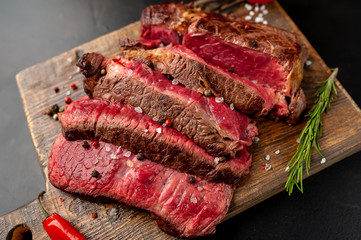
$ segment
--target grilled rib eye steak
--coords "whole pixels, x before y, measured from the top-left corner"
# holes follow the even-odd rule
[[[159,227],[164,231],[179,237],[195,237],[215,233],[215,227],[226,215],[233,193],[233,186],[222,183],[214,183],[203,180],[197,177],[176,171],[145,159],[141,161],[127,150],[111,144],[100,142],[96,149],[89,141],[91,147],[86,149],[82,147],[83,141],[68,141],[60,134],[54,144],[49,158],[48,175],[50,182],[56,187],[67,192],[78,193],[95,197],[107,197],[137,208],[144,209],[156,215]],[[92,171],[98,171],[95,176]]]
[[[162,74],[151,69],[145,64],[138,62],[131,61],[121,57],[109,58],[104,58],[101,54],[93,53],[88,53],[83,55],[78,64],[81,69],[95,73],[91,77],[88,73],[83,81],[86,92],[92,97],[136,107],[154,120],[162,123],[166,120],[170,120],[173,127],[183,134],[193,139],[195,143],[203,148],[210,154],[214,156],[226,156],[235,157],[237,152],[245,146],[251,145],[254,137],[257,133],[257,129],[254,125],[249,123],[249,119],[244,115],[236,111],[232,111],[228,106],[222,103],[216,103],[214,97],[205,97],[201,94],[190,90],[175,83],[168,79]],[[106,69],[106,75],[101,74],[102,69]],[[102,59],[102,61],[95,60],[94,58]],[[95,72],[91,69],[97,69]],[[95,63],[100,65],[92,65]]]
[[[164,127],[147,116],[141,113],[137,113],[133,108],[103,100],[93,99],[86,97],[69,104],[63,113],[59,113],[59,120],[62,126],[62,131],[65,138],[69,140],[87,139],[91,139],[103,141],[124,147],[135,154],[142,153],[150,160],[174,169],[191,174],[195,174],[203,178],[214,181],[222,181],[232,183],[236,179],[248,173],[251,162],[251,158],[245,148],[237,152],[236,157],[231,159],[220,158],[216,158],[210,155],[203,149],[194,143],[194,141],[183,135],[173,128],[168,127]]]

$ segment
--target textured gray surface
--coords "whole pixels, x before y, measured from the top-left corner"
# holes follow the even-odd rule
[[[142,9],[146,6],[157,1],[128,0],[124,1],[74,1],[66,0],[58,1],[52,0],[0,1],[0,172],[0,216],[33,200],[40,191],[44,189],[44,180],[37,162],[37,158],[27,126],[15,80],[15,74],[21,70],[104,34],[138,20]],[[209,238],[246,239],[361,239],[361,161],[361,153],[358,153],[312,177],[305,181],[305,191],[303,195],[296,192],[291,198],[285,193],[281,193],[218,226],[218,234]],[[281,4],[287,11],[329,66],[340,66],[339,79],[358,105],[361,105],[359,70],[361,63],[359,46],[361,18],[359,12],[361,4],[355,0],[339,1],[333,0],[305,1],[289,0],[280,0]]]

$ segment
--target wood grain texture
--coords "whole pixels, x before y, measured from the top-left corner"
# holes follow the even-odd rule
[[[119,37],[139,38],[140,23],[136,22],[121,29],[108,34],[73,49],[42,63],[33,66],[20,72],[16,77],[29,127],[39,158],[40,165],[47,177],[47,160],[53,143],[60,130],[59,123],[41,113],[56,103],[60,106],[64,105],[64,98],[67,91],[71,92],[71,98],[76,99],[84,95],[81,88],[75,91],[71,90],[70,83],[76,83],[80,87],[82,76],[77,71],[75,64],[79,53],[95,51],[108,56],[116,55],[120,50],[118,46]],[[113,203],[95,203],[61,191],[51,186],[46,178],[47,192],[44,197],[44,205],[51,212],[57,212],[72,223],[86,237],[90,239],[174,239],[160,230],[150,215],[143,211],[131,209],[121,204]],[[281,122],[275,122],[265,119],[257,119],[257,125],[259,129],[261,141],[249,150],[253,155],[253,161],[250,174],[239,181],[230,208],[227,219],[264,200],[283,190],[288,175],[284,171],[288,161],[294,153],[297,146],[296,140],[305,124],[305,120],[296,126],[291,127]],[[339,88],[338,97],[332,104],[331,110],[324,117],[324,137],[319,140],[323,153],[327,159],[326,164],[320,165],[320,158],[317,154],[313,155],[310,174],[314,174],[331,165],[361,150],[361,111],[338,81]],[[295,32],[300,36],[301,42],[307,46],[313,64],[305,69],[305,75],[302,86],[308,99],[308,107],[313,103],[313,94],[319,86],[316,82],[326,79],[330,72],[321,58],[277,2],[268,6],[270,14],[266,18],[271,25]],[[44,217],[34,201],[0,218],[0,239],[4,239],[11,228],[18,224],[25,223],[32,229],[34,239],[48,239],[41,224]],[[267,172],[260,166],[266,163],[265,155],[270,155],[271,171]],[[241,16],[245,13],[242,6],[235,11],[235,16]],[[98,212],[98,218],[92,220],[91,213]],[[52,89],[56,86],[61,89],[57,95]],[[281,150],[279,156],[274,153],[277,149]]]

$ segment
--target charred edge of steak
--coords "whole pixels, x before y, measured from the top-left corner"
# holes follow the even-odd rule
[[[151,49],[157,48],[163,46],[163,44],[161,40],[145,39],[140,39],[136,40],[127,38],[120,38],[119,43],[120,43],[120,47],[124,50],[133,48],[138,47],[136,48]]]
[[[101,68],[104,58],[101,54],[93,53],[87,53],[82,55],[82,56],[78,61],[77,65],[80,69],[80,70],[86,78],[93,79],[92,84],[83,84],[84,86],[84,90],[87,95],[92,98],[93,97],[92,92],[94,91],[94,87],[96,83],[96,82],[99,78],[100,72],[101,72]]]
[[[307,104],[306,99],[306,97],[302,89],[303,88],[299,88],[295,94],[291,97],[291,101],[289,105],[289,108],[290,114],[286,121],[289,125],[293,125],[297,123],[299,120],[301,115],[306,108]]]

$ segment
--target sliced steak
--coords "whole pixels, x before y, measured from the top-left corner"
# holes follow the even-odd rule
[[[178,45],[170,48],[159,48],[150,50],[138,49],[126,50],[122,52],[125,57],[144,62],[151,61],[154,69],[164,74],[170,74],[178,81],[190,89],[203,93],[206,89],[210,89],[214,95],[222,99],[228,104],[233,104],[235,108],[244,113],[251,114],[256,116],[265,115],[272,109],[275,103],[275,95],[274,90],[265,88],[235,74],[230,72],[224,71],[220,68],[208,64],[191,51],[182,45]]]
[[[249,172],[249,167],[251,163],[251,158],[245,148],[238,152],[235,158],[228,160],[224,158],[213,157],[204,150],[194,143],[194,141],[183,135],[173,128],[165,127],[154,121],[148,116],[141,113],[137,113],[133,108],[103,100],[93,99],[89,99],[85,97],[68,105],[63,113],[59,113],[59,119],[62,126],[63,135],[69,140],[87,139],[91,139],[103,141],[124,147],[135,154],[142,153],[150,160],[163,164],[168,167],[192,174],[194,174],[213,181],[223,181],[231,184],[235,179]]]
[[[48,169],[48,176],[50,181],[55,187],[68,192],[88,195],[94,197],[104,197],[116,200],[130,206],[146,210],[156,215],[158,224],[163,230],[173,235],[181,237],[195,237],[215,233],[215,226],[226,216],[233,192],[233,186],[222,183],[214,183],[203,180],[197,177],[176,171],[145,159],[141,161],[127,150],[111,144],[100,142],[98,147],[93,147],[89,141],[91,147],[86,149],[82,147],[83,141],[68,141],[60,134],[54,144],[49,158]]]
[[[151,69],[147,65],[120,57],[104,59],[102,55],[94,53],[88,53],[83,55],[78,64],[82,69],[98,69],[98,72],[92,71],[95,75],[86,77],[83,81],[85,90],[90,96],[131,106],[135,108],[149,116],[154,120],[162,123],[166,120],[170,120],[173,127],[183,134],[193,139],[195,143],[203,148],[210,154],[214,156],[226,156],[235,157],[236,153],[244,147],[251,145],[254,137],[257,133],[257,129],[254,125],[249,123],[249,119],[244,115],[236,111],[232,111],[228,106],[222,103],[216,103],[214,97],[205,97],[201,94],[190,90],[177,84],[176,79],[173,83],[162,74]],[[100,61],[91,60],[97,58],[103,59],[101,68],[106,70],[106,75],[101,75],[99,66],[91,65],[89,66],[85,63],[100,63]],[[252,131],[245,131],[248,129]]]
[[[258,83],[281,92],[290,97],[296,92],[303,78],[303,66],[307,56],[305,48],[301,47],[295,34],[264,24],[242,21],[240,20],[232,21],[219,15],[214,15],[201,18],[189,26],[188,33],[184,38],[183,44],[194,52],[208,63],[218,66],[224,69],[232,69],[233,72],[241,76],[245,76]]]

